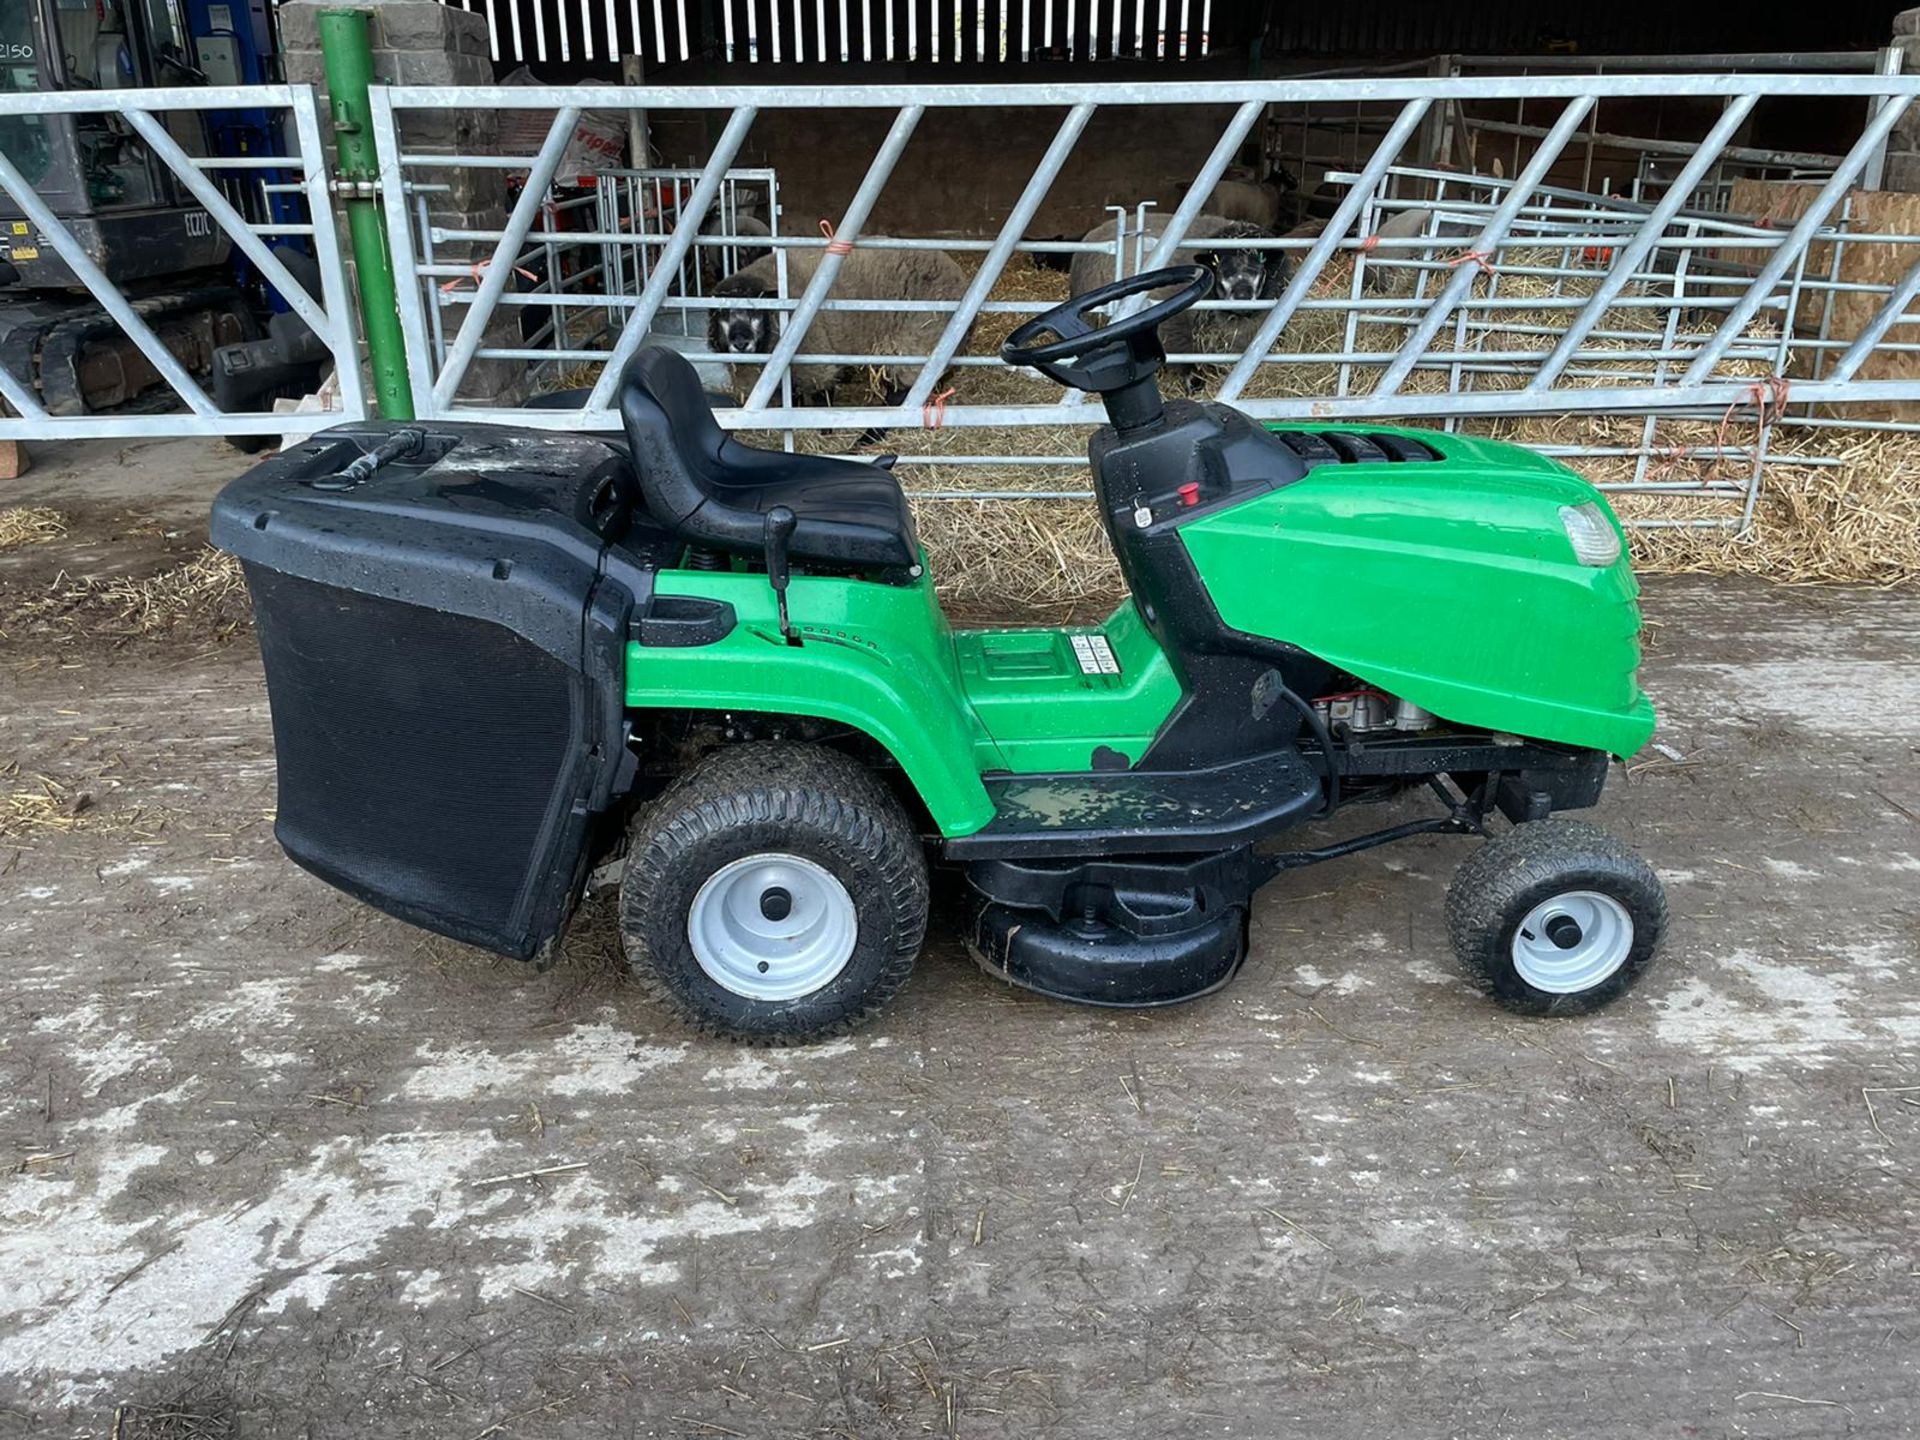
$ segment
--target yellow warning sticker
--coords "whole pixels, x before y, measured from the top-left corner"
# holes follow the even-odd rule
[[[29,227],[26,222],[15,220],[11,226],[11,230],[14,235],[19,235],[23,236],[29,234]]]

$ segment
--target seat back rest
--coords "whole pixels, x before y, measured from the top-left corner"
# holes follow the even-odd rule
[[[678,353],[661,346],[642,347],[623,373],[619,388],[619,405],[642,498],[654,518],[687,538],[728,547],[756,548],[763,543],[765,520],[757,510],[729,504],[715,496],[713,484],[727,436],[715,420],[694,366]]]

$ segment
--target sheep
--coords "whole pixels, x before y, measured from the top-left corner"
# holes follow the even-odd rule
[[[1299,218],[1301,205],[1298,193],[1299,182],[1291,173],[1274,165],[1261,179],[1255,171],[1242,167],[1233,168],[1215,186],[1204,207],[1206,213],[1256,226],[1266,233],[1276,233]],[[1183,198],[1190,186],[1182,186],[1180,193]]]
[[[741,270],[771,254],[769,246],[739,243],[726,246],[700,246],[700,276],[703,289],[708,292],[728,273]],[[738,213],[733,218],[731,230],[725,230],[723,216],[711,214],[701,227],[701,234],[711,236],[724,234],[743,242],[749,238],[770,237],[772,232],[765,222],[750,214]]]
[[[1207,299],[1244,302],[1277,300],[1290,274],[1285,250],[1237,247],[1210,251],[1202,248],[1180,250],[1175,263],[1201,263],[1214,273],[1214,287]],[[1220,351],[1231,355],[1246,347],[1262,318],[1260,312],[1187,311],[1161,326],[1161,340],[1168,354]],[[1195,217],[1186,234],[1189,242],[1217,239],[1249,239],[1269,236],[1271,232],[1250,224],[1204,213]],[[1073,255],[1069,291],[1077,296],[1114,281],[1112,260],[1105,254],[1082,252]],[[1084,242],[1112,245],[1119,222],[1111,220],[1087,233]],[[1147,236],[1155,240],[1165,232],[1168,216],[1155,214],[1147,218]],[[1127,274],[1139,273],[1129,244],[1125,267]],[[1171,287],[1152,291],[1152,301],[1161,300],[1174,292]]]
[[[872,300],[959,300],[967,288],[967,276],[945,252],[926,250],[881,250],[863,242],[845,255],[828,298]],[[859,312],[824,309],[817,314],[802,345],[802,352],[908,356],[929,354],[948,323],[949,315],[933,311]],[[709,349],[724,355],[771,354],[778,340],[784,315],[778,310],[736,307],[709,311]],[[713,298],[769,298],[777,295],[777,256],[769,254],[727,277],[712,289]],[[850,366],[796,363],[789,369],[796,401],[827,401],[834,386],[847,377]],[[788,295],[800,296],[816,273],[823,251],[790,249],[786,255]],[[923,366],[919,359],[878,366],[886,384],[886,405],[896,405],[905,397]],[[732,366],[732,382],[737,392],[751,389],[763,366]]]
[[[1379,248],[1369,255],[1362,288],[1374,294],[1412,294],[1421,271],[1413,267],[1415,262],[1429,262],[1457,255],[1479,231],[1479,222],[1446,215],[1426,208],[1412,207],[1397,212],[1379,223],[1372,239]],[[1422,239],[1432,242],[1424,246],[1405,243]]]

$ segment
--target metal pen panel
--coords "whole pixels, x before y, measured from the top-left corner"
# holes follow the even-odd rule
[[[432,393],[436,404],[444,407],[451,403],[479,344],[497,300],[511,279],[523,243],[541,207],[567,147],[579,123],[581,112],[577,107],[560,108],[508,219],[491,261],[483,266],[474,300],[455,337]]]
[[[1202,246],[1282,251],[1299,262],[1276,300],[1201,306],[1249,317],[1251,341],[1202,339],[1229,351],[1172,354],[1202,383],[1224,372],[1216,393],[1261,419],[1460,422],[1528,415],[1629,416],[1647,421],[1629,490],[1753,503],[1758,465],[1783,455],[1779,442],[1679,449],[1738,460],[1739,475],[1674,473],[1674,450],[1654,437],[1655,418],[1716,419],[1751,398],[1754,374],[1794,373],[1793,408],[1920,400],[1920,376],[1858,380],[1872,353],[1920,354],[1920,341],[1897,340],[1920,285],[1912,273],[1893,285],[1856,280],[1840,258],[1862,242],[1920,244],[1920,237],[1880,236],[1839,210],[1785,233],[1729,215],[1729,139],[1760,102],[1806,95],[1882,102],[1877,120],[1920,93],[1915,77],[1807,72],[1784,75],[1351,76],[1273,81],[1017,85],[714,87],[650,90],[580,87],[391,91],[394,107],[646,108],[662,111],[731,107],[730,133],[697,173],[709,189],[676,209],[661,181],[662,223],[599,218],[586,233],[545,226],[522,237],[549,246],[594,245],[617,257],[522,294],[460,294],[454,304],[526,315],[526,339],[475,355],[603,367],[585,409],[533,413],[450,403],[440,414],[575,428],[612,428],[617,373],[654,326],[695,362],[759,370],[748,406],[720,411],[723,426],[771,434],[925,424],[951,429],[1095,425],[1097,407],[1062,408],[1042,381],[1032,402],[987,400],[1023,386],[976,390],[968,382],[997,360],[964,338],[980,316],[1039,314],[1054,293],[1046,284],[1005,285],[1015,255],[1068,257],[1090,247],[1148,265],[1188,252],[1179,211],[1198,211],[1265,106],[1311,108],[1317,132],[1339,136],[1326,178],[1341,187],[1322,230]],[[699,318],[718,305],[695,253],[826,248],[812,235],[769,240],[739,232],[728,174],[739,149],[742,104],[780,112],[810,108],[910,111],[1001,105],[1139,109],[1138,124],[1153,126],[1157,107],[1207,105],[1253,118],[1237,137],[1221,137],[1148,257],[1134,220],[1111,246],[1025,238],[1067,165],[1064,128],[1017,192],[982,196],[998,218],[983,238],[867,237],[876,189],[902,185],[907,162],[883,144],[842,224],[841,238],[867,249],[937,249],[980,261],[957,300],[848,300],[834,293],[841,255],[827,254],[796,300],[726,301],[790,314],[773,356],[714,354],[699,336]],[[1597,100],[1715,99],[1698,146],[1650,141],[1630,195],[1545,185],[1555,148],[1633,137],[1588,134]],[[1473,128],[1464,101],[1572,102],[1557,125],[1528,127],[1517,180],[1392,163],[1436,113]],[[821,312],[873,308],[941,314],[926,355],[845,355],[807,335]],[[834,404],[797,410],[777,397],[794,364],[914,366],[906,405]],[[994,464],[1036,476],[1081,462],[1019,440],[978,456],[957,436],[906,448],[902,465],[959,465],[989,484]],[[1833,320],[1834,302],[1864,292],[1881,307],[1864,330]],[[446,162],[525,167],[527,157],[423,157],[400,156],[401,169]],[[579,331],[581,315],[624,326],[610,353]],[[1465,267],[1476,251],[1496,252],[1498,279],[1483,287]],[[946,372],[960,391],[940,412],[917,413]],[[1803,305],[1822,307],[1818,334],[1778,323]],[[1449,393],[1408,393],[1407,375],[1430,368]],[[1334,376],[1402,371],[1371,394]],[[1376,215],[1411,214],[1426,223],[1382,237]],[[1722,353],[1706,373],[1681,377],[1716,336]],[[415,284],[465,273],[455,265],[416,265]],[[504,232],[444,230],[435,237],[482,245]],[[1340,254],[1352,253],[1354,275],[1327,282]],[[1274,114],[1275,135],[1291,135],[1287,114]],[[1613,189],[1589,158],[1590,183]],[[694,233],[721,205],[713,234]]]
[[[1406,103],[1300,264],[1277,302],[1259,325],[1217,393],[1218,400],[1230,404],[1238,398],[1324,270],[1328,260],[1346,238],[1385,173],[1430,109],[1430,102],[1422,99]]]
[[[1500,245],[1532,190],[1539,184],[1595,103],[1595,97],[1588,95],[1569,100],[1550,132],[1471,244],[1453,263],[1452,277],[1404,343],[1395,359],[1380,379],[1374,393],[1385,397],[1395,394],[1421,358],[1424,351],[1478,278],[1478,266]]]
[[[763,409],[779,386],[839,272],[848,248],[855,244],[899,158],[925,111],[925,106],[911,105],[901,108],[854,195],[843,214],[829,246],[766,364],[745,405],[748,410]]]
[[[223,413],[207,394],[200,380],[144,315],[144,303],[109,280],[106,267],[2,156],[0,174],[24,217],[79,282],[156,376],[172,390],[185,410],[161,411],[145,398],[132,407],[54,417],[20,375],[0,376],[0,392],[17,415],[0,419],[0,435],[29,439],[57,439],[96,435],[270,435],[306,432],[366,414],[347,282],[331,220],[327,170],[312,87],[275,85],[70,92],[0,96],[0,115],[110,115],[130,128],[149,154],[170,172],[200,210],[191,213],[242,256],[323,344],[338,377],[339,408],[285,415],[262,411]],[[195,114],[220,109],[290,112],[294,153],[282,156],[191,155],[159,117],[168,112]],[[241,182],[260,185],[260,171],[299,172],[299,179],[267,180],[260,194],[303,197],[314,224],[273,216],[251,222],[236,204]],[[317,296],[291,272],[267,241],[288,235],[310,238],[319,279]],[[208,359],[204,345],[182,353]]]

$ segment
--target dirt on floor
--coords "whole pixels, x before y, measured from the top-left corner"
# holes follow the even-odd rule
[[[1260,894],[1248,967],[1220,996],[1150,1015],[1078,1009],[1016,994],[974,969],[944,926],[893,1009],[851,1040],[766,1053],[688,1038],[625,979],[607,898],[595,898],[545,974],[425,935],[360,906],[288,864],[272,839],[273,767],[267,708],[242,602],[224,594],[155,622],[112,585],[164,576],[197,556],[210,491],[246,457],[185,444],[65,448],[0,498],[61,511],[65,527],[0,555],[0,1436],[184,1437],[1039,1436],[1910,1437],[1920,1420],[1920,596],[1684,580],[1649,585],[1646,682],[1663,716],[1656,746],[1616,773],[1597,818],[1646,852],[1668,882],[1675,923],[1663,963],[1620,1007],[1584,1021],[1523,1021],[1488,1006],[1456,978],[1441,926],[1441,899],[1464,842],[1427,838],[1285,876]],[[75,588],[91,596],[49,613],[31,603]]]

